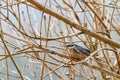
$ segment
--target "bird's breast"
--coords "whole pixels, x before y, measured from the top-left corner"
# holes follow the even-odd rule
[[[84,59],[85,59],[85,55],[84,55],[81,53],[76,53],[74,50],[70,49],[69,52],[69,56],[72,61],[80,61]]]

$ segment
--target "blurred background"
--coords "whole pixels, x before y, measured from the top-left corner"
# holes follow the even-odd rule
[[[0,80],[120,80],[120,51],[119,47],[112,45],[115,41],[116,44],[120,45],[120,0],[0,0],[0,67]],[[74,65],[72,65],[69,59],[67,50],[64,46],[72,43],[77,44],[91,51],[91,56],[84,60],[77,62],[73,62]],[[98,37],[91,36],[92,32],[101,36],[104,37],[104,40],[98,39]],[[113,43],[110,44],[103,41],[109,39],[114,42]],[[78,30],[74,24],[80,25]],[[81,28],[85,28],[87,31],[82,31]],[[86,32],[91,30],[90,34]],[[70,24],[67,22],[71,20]],[[64,18],[67,20],[65,22]]]

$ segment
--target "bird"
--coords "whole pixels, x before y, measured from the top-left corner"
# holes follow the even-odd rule
[[[70,55],[68,55],[71,61],[75,61],[76,62],[80,61],[84,59],[88,56],[90,55],[90,50],[83,48],[83,47],[76,44],[67,44],[66,47],[69,54]]]

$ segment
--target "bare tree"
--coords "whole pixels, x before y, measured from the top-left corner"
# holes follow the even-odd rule
[[[0,77],[3,77],[3,79],[10,80],[14,79],[31,80],[35,79],[38,80],[66,80],[105,80],[120,80],[120,41],[119,43],[120,37],[120,16],[119,18],[120,12],[120,5],[119,7],[120,1],[118,0],[61,0],[1,0],[0,3],[0,65],[4,67],[0,67]],[[84,59],[77,62],[71,61],[69,57],[69,53],[65,46],[72,43],[74,43],[82,46],[90,50],[91,54]]]

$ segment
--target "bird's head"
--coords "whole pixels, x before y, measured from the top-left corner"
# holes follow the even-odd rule
[[[71,49],[75,48],[76,45],[74,44],[68,44],[65,46],[69,49]]]

